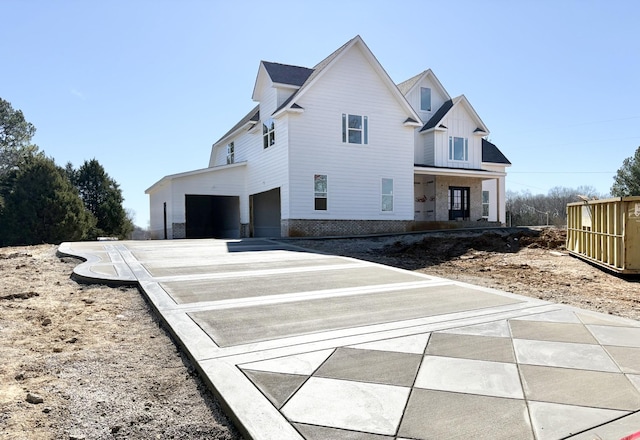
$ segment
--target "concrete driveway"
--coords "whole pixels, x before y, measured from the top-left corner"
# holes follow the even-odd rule
[[[262,239],[236,240],[188,240],[62,243],[59,252],[87,259],[74,270],[79,281],[137,284],[182,346],[244,435],[249,439],[310,440],[338,439],[359,440],[484,439],[578,440],[619,439],[640,431],[640,322],[623,319],[353,259],[311,252],[288,244]]]

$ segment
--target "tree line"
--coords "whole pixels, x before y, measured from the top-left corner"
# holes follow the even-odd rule
[[[507,191],[506,198],[506,220],[508,226],[531,226],[542,225],[565,226],[567,222],[566,207],[568,203],[577,202],[587,199],[602,199],[612,197],[619,197],[640,196],[640,147],[638,147],[634,155],[624,160],[622,165],[613,178],[613,184],[609,194],[599,194],[595,188],[588,186],[581,186],[577,188],[555,187],[548,191],[547,195],[539,194],[533,194],[529,191],[523,191],[519,192]]]
[[[0,97],[0,246],[52,243],[57,244],[63,241],[90,240],[105,236],[125,238],[135,229],[132,220],[123,207],[122,192],[117,182],[107,174],[103,167],[95,158],[86,161],[76,169],[70,162],[64,167],[57,165],[54,159],[46,156],[32,141],[36,131],[35,126],[27,121],[21,110],[15,110],[9,102]]]

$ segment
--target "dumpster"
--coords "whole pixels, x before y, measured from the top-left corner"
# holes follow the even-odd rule
[[[640,197],[625,197],[599,200],[589,200],[567,204],[567,237],[566,248],[573,255],[620,274],[640,274]]]

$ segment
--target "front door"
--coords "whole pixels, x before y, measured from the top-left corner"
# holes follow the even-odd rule
[[[449,220],[466,219],[470,217],[470,187],[449,187]]]

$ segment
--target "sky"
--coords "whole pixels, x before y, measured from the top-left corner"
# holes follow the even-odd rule
[[[325,0],[321,1],[118,0],[102,1],[0,0],[0,95],[38,129],[33,141],[60,165],[70,162],[77,168],[86,160],[97,159],[122,188],[125,208],[134,213],[136,225],[148,227],[150,205],[145,190],[164,176],[207,167],[211,146],[256,104],[250,99],[261,60],[312,67],[356,35],[360,35],[394,82],[399,83],[430,67],[451,96],[465,95],[490,131],[489,137],[514,165],[507,169],[507,191],[545,194],[553,187],[592,186],[599,194],[609,194],[615,173],[640,145],[640,2],[629,0],[466,0],[430,1]]]

